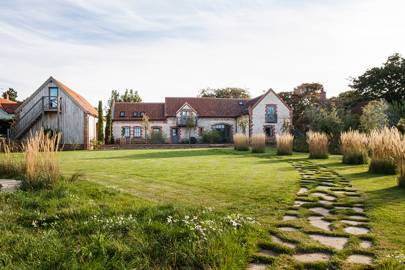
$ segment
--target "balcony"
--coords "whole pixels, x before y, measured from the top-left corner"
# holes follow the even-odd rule
[[[177,117],[177,126],[180,127],[192,126],[191,127],[197,126],[197,117],[189,116],[179,116],[181,117]]]
[[[61,99],[60,97],[52,96],[43,96],[42,99],[42,103],[43,111],[46,112],[60,112],[61,110]]]

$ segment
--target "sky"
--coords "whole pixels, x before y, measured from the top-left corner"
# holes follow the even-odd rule
[[[272,87],[276,92],[290,91],[299,84],[306,82],[318,82],[323,84],[329,97],[348,89],[351,77],[359,76],[369,68],[380,65],[395,51],[405,56],[405,0],[399,0],[182,0],[141,0],[123,1],[84,0],[42,1],[0,0],[0,91],[12,87],[18,91],[19,99],[24,99],[36,90],[49,76],[53,76],[81,94],[94,105],[100,100],[106,101],[114,88],[121,91],[127,88],[138,90],[144,101],[161,102],[165,96],[196,96],[201,88],[241,87],[249,89],[253,97]]]

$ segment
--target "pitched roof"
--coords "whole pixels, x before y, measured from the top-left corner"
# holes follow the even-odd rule
[[[245,111],[248,100],[246,99],[220,98],[193,97],[165,97],[165,117],[175,116],[177,111],[187,102],[197,112],[200,117],[236,117],[242,115]]]
[[[98,112],[86,99],[76,92],[65,85],[59,81],[55,79],[53,79],[55,83],[59,86],[59,88],[63,89],[68,95],[72,97],[74,101],[75,101],[88,113],[94,116],[98,116]]]
[[[119,102],[114,102],[114,110],[113,114],[114,116],[113,120],[136,120],[132,117],[134,112],[143,112],[148,116],[150,120],[165,120],[165,113],[164,115],[165,107],[165,103],[151,103]],[[120,112],[125,112],[125,117],[120,117]]]
[[[9,99],[0,98],[0,109],[1,109],[9,114],[14,114],[16,109],[19,105],[17,102],[9,100]]]

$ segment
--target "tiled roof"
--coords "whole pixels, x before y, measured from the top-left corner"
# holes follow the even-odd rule
[[[12,101],[8,99],[0,98],[0,108],[9,114],[13,114],[15,113],[15,109],[20,105],[16,102]]]
[[[65,85],[59,81],[55,79],[53,79],[58,86],[62,89],[76,101],[86,112],[94,116],[98,116],[98,112],[86,99],[76,92]]]
[[[175,116],[177,111],[187,102],[193,109],[195,109],[200,117],[236,117],[245,113],[246,105],[249,101],[246,99],[220,98],[214,98],[192,97],[167,97],[165,100],[165,106],[166,104],[165,113],[165,117]]]
[[[137,120],[133,116],[133,112],[142,112],[149,116],[149,120],[165,120],[165,114],[164,116],[165,107],[165,103],[150,103],[120,102],[116,102],[114,105],[114,116],[113,120]],[[120,117],[120,112],[125,112],[125,117]]]

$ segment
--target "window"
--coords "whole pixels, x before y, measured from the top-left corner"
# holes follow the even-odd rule
[[[198,130],[198,135],[201,136],[203,135],[204,129],[203,127],[199,127]]]
[[[141,112],[135,111],[137,112],[133,112],[133,116],[134,118],[138,118],[143,117],[144,113],[145,112]]]
[[[141,137],[142,133],[142,128],[140,127],[134,127],[134,137],[139,138]]]
[[[130,137],[130,127],[123,127],[122,130],[122,136],[128,138]]]
[[[216,130],[221,131],[225,129],[225,125],[223,124],[216,124],[211,127]]]
[[[275,136],[274,131],[274,126],[266,126],[268,127],[264,127],[264,130],[266,137],[273,137]]]
[[[155,134],[159,133],[161,130],[161,128],[159,127],[152,127],[152,133]]]
[[[125,117],[125,112],[123,111],[120,112],[120,117]]]
[[[58,95],[59,91],[58,87],[49,87],[49,108],[54,109],[56,109],[58,106]]]
[[[266,105],[265,118],[266,123],[277,123],[277,114],[276,105]]]

